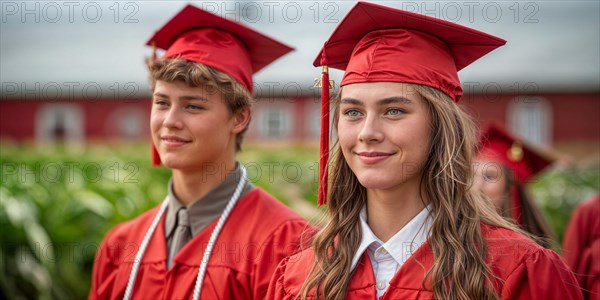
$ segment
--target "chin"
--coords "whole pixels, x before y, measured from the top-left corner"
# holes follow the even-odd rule
[[[419,174],[405,174],[405,176],[401,176],[398,172],[383,172],[379,171],[375,172],[364,173],[357,177],[358,180],[365,188],[370,189],[386,190],[396,188],[408,184],[413,184],[415,180],[419,180],[420,178]]]
[[[169,169],[179,169],[180,167],[180,165],[175,162],[174,162],[167,160],[163,161],[161,160],[163,166]]]
[[[185,168],[187,164],[186,164],[184,160],[181,159],[181,157],[174,157],[174,155],[163,155],[165,156],[161,156],[161,161],[163,165],[164,166],[170,169],[180,169]]]
[[[359,181],[361,185],[367,189],[379,189],[383,190],[388,189],[397,185],[401,183],[397,182],[393,182],[388,178],[379,178],[371,176],[360,176],[362,177],[358,177],[358,182]]]

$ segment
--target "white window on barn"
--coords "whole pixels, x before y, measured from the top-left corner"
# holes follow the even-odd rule
[[[83,143],[85,136],[85,128],[82,109],[77,104],[46,104],[37,111],[35,129],[36,140],[44,144],[57,144],[65,142],[71,143]]]
[[[507,126],[509,130],[533,144],[543,146],[550,146],[552,143],[552,109],[550,103],[545,99],[541,97],[525,97],[518,97],[512,100],[507,109]]]
[[[118,109],[111,113],[106,122],[106,130],[109,136],[114,136],[125,139],[136,139],[141,138],[145,134],[144,129],[146,125],[144,117],[145,112],[137,107],[129,107],[125,106]]]
[[[288,109],[278,108],[265,108],[260,111],[259,117],[259,133],[261,137],[266,138],[272,138],[289,137],[291,130],[291,124],[293,124],[291,119],[291,115]]]

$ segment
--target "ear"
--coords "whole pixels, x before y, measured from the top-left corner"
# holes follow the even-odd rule
[[[232,133],[237,134],[243,131],[248,125],[251,119],[251,109],[247,107],[241,109],[234,113],[233,119],[234,125],[233,123]]]

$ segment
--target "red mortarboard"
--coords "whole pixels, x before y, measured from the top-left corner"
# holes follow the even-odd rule
[[[252,75],[293,49],[277,41],[239,23],[231,21],[188,4],[187,6],[169,21],[150,38],[146,45],[154,46],[166,50],[164,58],[180,57],[212,67],[230,75],[252,92]]]
[[[496,124],[490,124],[481,136],[480,143],[479,156],[494,160],[502,163],[511,170],[516,180],[520,183],[525,183],[533,176],[541,171],[552,163],[552,158],[542,154],[541,150],[535,149],[520,139],[510,134],[503,128]]]
[[[359,2],[350,10],[325,43],[314,62],[314,66],[324,66],[323,75],[321,149],[319,203],[324,205],[327,192],[327,164],[329,148],[329,94],[327,66],[346,71],[340,86],[353,83],[372,82],[395,82],[412,83],[430,86],[443,91],[455,101],[459,100],[463,93],[457,72],[489,52],[506,43],[503,39],[447,21],[383,6],[364,2]]]
[[[235,79],[252,93],[253,89],[252,75],[293,49],[277,41],[239,23],[231,21],[188,4],[187,6],[169,21],[150,38],[147,44],[165,50],[164,58],[174,58],[178,57],[209,66],[227,74]],[[153,145],[153,165],[160,165],[160,159]]]

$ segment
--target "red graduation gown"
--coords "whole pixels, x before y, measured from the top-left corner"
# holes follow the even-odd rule
[[[498,277],[494,282],[494,286],[501,299],[556,299],[565,300],[582,298],[581,293],[575,278],[569,269],[557,254],[538,245],[520,234],[509,230],[483,225],[484,234],[489,248],[487,263],[494,275]],[[425,283],[428,288],[422,288],[422,281],[433,262],[433,253],[429,246],[426,242],[406,261],[391,280],[387,290],[380,299],[433,299],[430,282]],[[314,254],[310,248],[282,261],[276,271],[270,285],[267,299],[295,299],[314,260]],[[375,278],[368,254],[365,252],[362,257],[349,284],[346,299],[376,299],[376,287]]]
[[[581,286],[583,294],[585,299],[600,300],[600,194],[591,199],[586,201],[577,207],[572,216],[564,236],[562,253],[567,263],[573,270]]]
[[[222,230],[211,255],[202,288],[201,299],[264,299],[270,279],[278,263],[285,257],[297,252],[299,239],[310,226],[304,219],[259,188],[254,188],[236,204]],[[166,270],[166,243],[163,217],[152,237],[141,263],[133,290],[132,299],[191,299],[202,256],[217,221],[213,222],[191,240],[174,258],[171,270]],[[109,232],[102,243],[96,257],[89,299],[122,299],[124,294],[136,254],[146,232],[158,210],[158,206],[131,221],[119,225]]]

